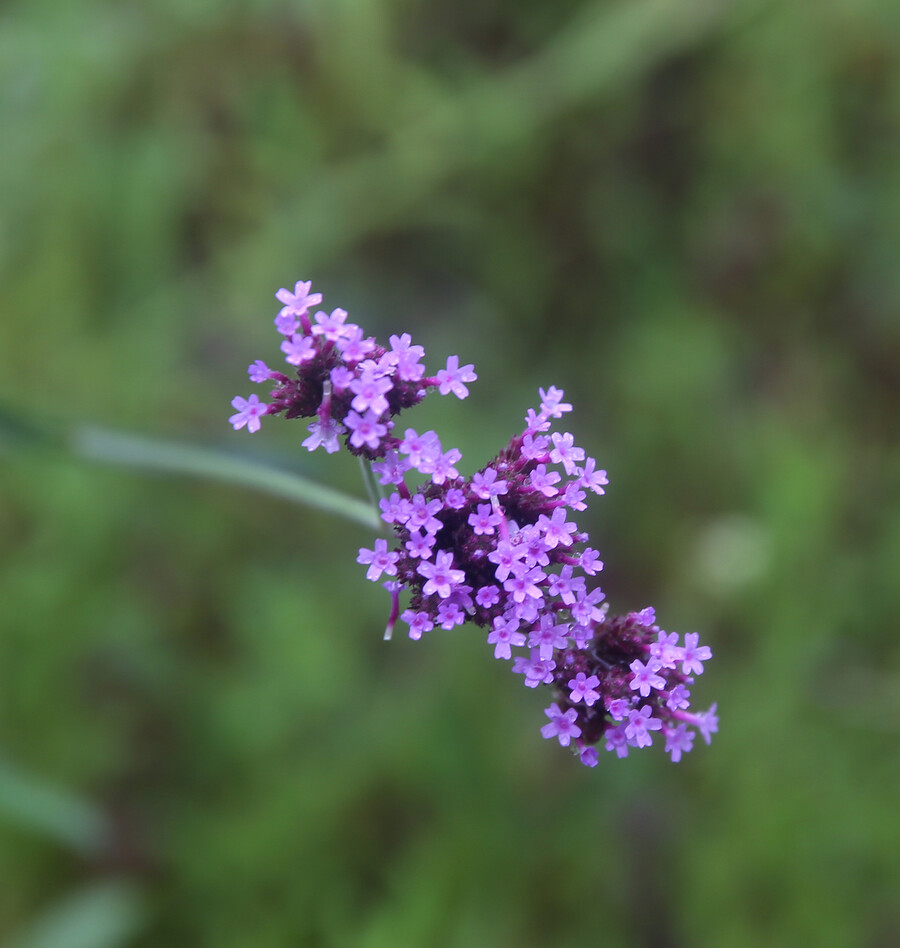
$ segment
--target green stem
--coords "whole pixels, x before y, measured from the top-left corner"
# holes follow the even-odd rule
[[[144,469],[209,478],[262,491],[339,516],[373,530],[378,530],[381,524],[376,511],[368,503],[290,472],[258,462],[211,449],[117,432],[90,426],[76,428],[68,439],[68,446],[76,455],[92,460],[112,463]]]

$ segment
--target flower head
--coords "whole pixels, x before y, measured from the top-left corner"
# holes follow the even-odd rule
[[[410,334],[391,335],[389,348],[369,337],[339,308],[308,314],[323,298],[299,281],[292,291],[281,289],[276,295],[283,307],[275,319],[287,368],[282,374],[258,360],[248,368],[251,381],[273,383],[269,402],[236,396],[231,425],[258,431],[262,414],[309,419],[304,447],[334,453],[342,446],[367,460],[388,495],[379,505],[381,519],[393,534],[394,544],[380,537],[357,554],[369,580],[383,584],[392,596],[387,635],[400,617],[415,640],[437,627],[448,630],[470,623],[485,629],[495,658],[508,663],[529,689],[549,688],[553,696],[541,734],[571,748],[588,768],[598,765],[598,746],[621,756],[650,745],[658,731],[673,762],[691,750],[698,732],[707,744],[719,728],[715,704],[702,714],[692,711],[690,686],[713,654],[693,632],[683,638],[658,628],[654,608],[611,616],[596,577],[604,565],[575,517],[587,507],[588,492],[601,496],[609,482],[605,471],[576,444],[572,432],[553,431],[554,423],[573,410],[560,388],[540,388],[538,407],[528,409],[523,430],[471,477],[460,473],[461,452],[455,447],[445,448],[436,432],[398,426],[397,417],[433,391],[465,398],[477,374],[452,354],[435,376],[426,375],[423,346],[413,344]],[[408,595],[409,607],[403,610],[399,597]]]

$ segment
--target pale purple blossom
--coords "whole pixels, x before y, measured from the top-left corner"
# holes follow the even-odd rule
[[[610,752],[614,750],[619,758],[627,757],[629,753],[629,744],[628,739],[625,734],[625,725],[621,724],[615,727],[607,729],[604,736],[606,749]]]
[[[234,430],[238,430],[246,426],[247,430],[252,433],[258,431],[261,425],[260,418],[266,412],[268,405],[260,400],[256,394],[251,394],[247,400],[237,395],[230,404],[238,411],[228,419]]]
[[[570,690],[569,700],[574,703],[582,701],[589,707],[600,700],[600,693],[595,690],[600,684],[600,680],[596,675],[586,676],[584,672],[579,672],[573,679],[568,680],[568,686]]]
[[[433,629],[434,624],[428,614],[420,611],[406,610],[401,617],[409,626],[409,638],[416,640],[421,639],[423,633]]]
[[[541,513],[538,520],[538,527],[543,531],[543,539],[547,549],[551,550],[558,546],[570,546],[573,542],[572,534],[577,530],[576,524],[566,521],[565,509],[558,508],[553,511],[551,518]]]
[[[567,644],[569,627],[565,624],[557,624],[553,615],[544,613],[541,617],[537,626],[532,629],[528,641],[528,647],[537,648],[541,660],[551,659],[555,650],[565,648]]]
[[[650,746],[653,742],[649,732],[653,730],[659,730],[662,726],[662,721],[652,716],[652,710],[649,705],[645,705],[638,709],[634,709],[629,713],[628,722],[625,726],[625,734],[631,744],[636,747]]]
[[[396,565],[399,556],[398,552],[389,552],[387,548],[387,542],[384,538],[375,539],[374,550],[360,548],[357,562],[364,565],[368,565],[367,579],[371,581],[377,581],[383,572],[390,576],[396,575],[397,570]]]
[[[307,425],[309,435],[301,444],[310,451],[316,450],[321,445],[329,455],[340,449],[339,437],[347,430],[335,419],[331,418],[326,420],[319,420]]]
[[[568,403],[563,403],[564,391],[551,385],[546,392],[543,388],[539,388],[539,393],[541,400],[541,413],[547,417],[554,418],[561,418],[563,413],[572,411],[572,405]]]
[[[557,736],[561,746],[568,747],[572,739],[580,737],[582,732],[576,723],[577,719],[577,712],[571,708],[563,712],[555,702],[549,708],[545,709],[545,714],[550,718],[550,722],[541,728],[541,734],[546,740]]]
[[[377,416],[383,415],[388,409],[388,402],[384,395],[394,387],[391,381],[388,377],[377,376],[374,371],[369,370],[362,373],[360,377],[354,378],[349,385],[350,390],[356,394],[350,405],[355,411],[361,414],[368,410],[372,411]]]
[[[639,660],[634,660],[629,667],[633,675],[629,687],[633,690],[639,691],[640,695],[645,698],[649,696],[651,689],[664,689],[666,683],[664,679],[656,673],[660,666],[658,661],[652,659],[645,664]]]
[[[534,489],[540,491],[545,497],[552,497],[558,494],[559,490],[554,485],[561,480],[561,475],[555,471],[548,471],[546,465],[541,463],[529,474],[531,485]]]
[[[378,416],[374,412],[370,411],[363,416],[354,411],[349,411],[344,421],[348,428],[352,430],[350,441],[351,445],[357,448],[366,446],[373,450],[378,448],[380,441],[387,433],[387,427],[379,422]]]
[[[435,542],[435,538],[433,534],[427,533],[423,534],[417,530],[410,533],[410,539],[404,544],[412,557],[428,559],[431,557],[432,549]]]
[[[441,395],[447,395],[452,391],[458,398],[463,399],[470,393],[464,383],[475,381],[477,377],[471,364],[460,367],[458,356],[453,355],[448,357],[445,369],[439,370],[436,377],[439,384],[439,391]]]
[[[551,440],[554,446],[550,453],[551,460],[555,463],[562,464],[566,472],[570,476],[575,473],[576,463],[584,459],[585,453],[583,449],[574,446],[574,436],[570,433],[562,433],[554,432],[551,436]]]
[[[475,597],[476,603],[484,609],[488,609],[497,604],[500,600],[500,589],[495,585],[485,585],[478,588]]]
[[[322,311],[315,314],[315,323],[311,330],[313,335],[322,335],[326,340],[334,341],[352,334],[357,327],[345,323],[348,315],[346,311],[340,308],[336,308],[329,314]]]
[[[248,375],[251,381],[255,383],[262,383],[272,377],[272,372],[263,360],[255,360],[248,368]]]
[[[686,633],[685,638],[685,643],[682,649],[682,672],[687,675],[701,675],[704,670],[702,662],[709,660],[712,656],[710,648],[706,646],[698,646],[699,634],[695,633]]]
[[[285,353],[285,361],[293,365],[298,366],[314,358],[316,351],[313,339],[307,336],[294,334],[289,339],[285,339],[281,344],[281,351]]]
[[[453,553],[448,551],[439,551],[436,557],[436,562],[423,561],[418,564],[417,572],[428,580],[422,589],[425,595],[437,594],[440,598],[445,599],[449,597],[453,588],[463,582],[466,574],[461,570],[453,568]]]
[[[424,376],[425,366],[418,361],[424,357],[425,352],[423,346],[411,344],[411,338],[408,333],[404,333],[399,336],[391,335],[389,340],[392,347],[390,354],[395,365],[398,378],[408,381],[417,381]]]
[[[518,631],[518,622],[504,617],[496,617],[493,621],[493,630],[488,634],[487,643],[495,645],[494,657],[503,660],[511,659],[511,648],[525,645],[525,635]]]
[[[508,492],[508,485],[506,481],[499,478],[496,470],[491,467],[487,467],[484,472],[479,472],[473,475],[471,482],[472,491],[479,497],[483,499],[488,499],[493,496],[499,496]]]
[[[443,629],[449,630],[463,623],[466,617],[464,612],[458,603],[450,599],[445,599],[439,603],[437,611],[437,620]]]
[[[495,512],[489,504],[480,504],[475,512],[471,513],[468,518],[468,524],[472,527],[474,535],[492,535],[496,532],[496,528],[502,519],[500,515]]]
[[[439,454],[432,463],[431,477],[432,483],[440,486],[448,480],[457,478],[460,474],[454,465],[462,458],[461,452],[455,448],[451,448],[446,452]]]
[[[577,468],[576,473],[578,476],[578,483],[591,490],[596,494],[601,495],[605,493],[604,487],[609,483],[606,470],[595,470],[596,466],[595,458],[587,457],[584,468]]]
[[[337,344],[340,350],[343,361],[349,364],[357,363],[367,358],[375,348],[375,340],[370,337],[365,337],[361,328],[357,326],[353,331],[338,339]]]
[[[296,317],[305,315],[310,307],[318,305],[322,302],[322,295],[318,293],[310,293],[311,287],[311,281],[297,281],[295,285],[294,291],[292,292],[284,288],[279,289],[275,294],[276,298],[282,303],[283,307],[276,318],[276,325],[281,332],[277,317],[295,317],[294,328],[290,332],[295,331],[297,324]]]
[[[582,746],[579,753],[580,762],[584,765],[593,768],[599,763],[598,754],[596,748],[592,746]]]
[[[683,722],[673,729],[668,729],[664,732],[666,739],[665,751],[671,754],[671,760],[676,763],[680,761],[682,754],[690,751],[696,735],[694,731],[689,731],[687,727]]]

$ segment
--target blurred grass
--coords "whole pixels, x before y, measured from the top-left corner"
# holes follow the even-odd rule
[[[611,488],[584,518],[607,563],[604,587],[618,609],[654,604],[670,629],[699,631],[717,655],[696,696],[719,704],[723,732],[676,767],[651,752],[585,772],[539,739],[541,704],[491,661],[477,633],[381,643],[388,602],[353,563],[370,530],[226,484],[144,477],[38,452],[0,455],[0,759],[17,780],[0,784],[0,943],[33,945],[501,945],[893,945],[899,938],[898,714],[900,282],[900,9],[888,0],[723,3],[350,0],[150,5],[19,0],[0,11],[0,404],[12,407],[20,439],[37,423],[91,424],[290,463],[300,474],[360,497],[358,470],[349,458],[306,456],[296,424],[268,425],[250,441],[223,422],[251,359],[273,356],[274,289],[307,277],[373,333],[410,331],[435,365],[456,351],[480,376],[466,403],[422,405],[413,424],[439,428],[473,470],[509,438],[540,385],[560,384],[574,403],[573,433],[610,470]],[[100,848],[66,848],[84,811],[103,821]],[[41,817],[41,800],[79,802]]]

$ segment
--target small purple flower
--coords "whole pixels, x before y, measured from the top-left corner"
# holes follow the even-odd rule
[[[437,435],[433,430],[420,435],[413,428],[407,429],[399,447],[399,452],[409,456],[409,464],[422,473],[430,474],[433,469],[434,462],[441,453],[441,445]]]
[[[360,362],[372,353],[375,348],[375,341],[370,337],[364,337],[361,327],[356,327],[353,331],[337,339],[337,345],[341,352],[342,359],[345,363],[352,364]]]
[[[417,567],[417,572],[428,580],[422,589],[426,596],[437,593],[440,598],[445,599],[449,597],[453,588],[463,582],[465,578],[465,572],[453,568],[453,553],[448,551],[441,551],[437,553],[436,562],[424,561],[420,562]]]
[[[662,729],[662,722],[657,718],[652,717],[652,710],[649,705],[645,705],[639,709],[632,710],[629,714],[628,722],[625,726],[625,735],[633,746],[640,747],[652,745],[652,740],[649,731]]]
[[[579,564],[582,571],[591,576],[596,575],[597,572],[602,571],[604,564],[599,559],[599,552],[589,547],[582,552],[579,560]]]
[[[467,502],[465,494],[463,491],[457,488],[451,488],[446,492],[445,499],[445,506],[447,509],[460,510],[466,506]]]
[[[379,503],[379,508],[381,511],[381,519],[388,524],[405,524],[409,519],[411,503],[395,491],[389,498],[382,499]]]
[[[660,666],[658,661],[651,659],[646,665],[639,660],[633,661],[629,667],[633,674],[629,687],[633,690],[639,691],[640,695],[645,698],[649,696],[651,689],[665,689],[665,680],[656,673]]]
[[[472,528],[475,535],[494,535],[496,527],[502,519],[500,515],[493,511],[489,504],[479,504],[476,511],[468,516],[468,523]]]
[[[373,473],[378,477],[379,483],[384,486],[391,484],[395,485],[404,483],[404,475],[409,468],[408,462],[399,456],[395,450],[388,450],[382,460],[373,462],[372,467]]]
[[[257,360],[248,367],[248,374],[251,381],[256,383],[260,383],[264,382],[270,378],[272,374],[266,363],[261,360]]]
[[[678,684],[672,690],[666,701],[666,706],[672,711],[676,711],[686,709],[689,705],[690,692],[684,684]]]
[[[310,434],[302,443],[310,452],[322,446],[328,454],[334,453],[340,449],[339,437],[347,430],[334,418],[323,421],[316,421],[306,426]]]
[[[471,364],[460,367],[458,356],[454,355],[447,358],[446,368],[439,371],[436,377],[439,384],[439,391],[441,395],[448,395],[451,391],[460,399],[465,399],[469,393],[468,389],[464,383],[475,381],[477,377]]]
[[[554,650],[566,648],[569,627],[565,624],[558,625],[553,615],[544,613],[540,619],[538,626],[532,630],[528,640],[529,647],[538,649],[541,660],[550,660],[553,656]]]
[[[281,344],[281,351],[285,353],[285,361],[293,365],[298,366],[314,358],[316,354],[316,349],[312,338],[307,336],[294,334],[289,339],[285,339]]]
[[[601,495],[605,493],[604,486],[609,484],[606,470],[595,470],[596,462],[594,458],[588,457],[586,461],[583,469],[575,469],[578,476],[578,483],[591,490],[596,494]]]
[[[706,646],[698,647],[699,633],[686,633],[685,638],[685,644],[682,650],[682,672],[687,675],[699,675],[703,673],[703,667],[702,662],[710,659],[712,655],[710,648]]]
[[[590,707],[600,699],[600,694],[595,690],[600,683],[599,679],[596,675],[586,676],[584,672],[579,672],[575,677],[568,682],[568,686],[571,690],[569,700],[574,703],[583,700],[586,705]]]
[[[529,658],[517,657],[513,667],[514,673],[524,674],[526,687],[534,688],[541,684],[549,684],[553,682],[553,672],[557,664],[552,660],[541,660],[537,649],[532,649]]]
[[[697,716],[696,724],[706,744],[709,745],[711,741],[711,735],[718,732],[718,728],[717,703],[714,703],[707,711]]]
[[[384,538],[375,539],[374,550],[360,548],[357,563],[369,566],[366,576],[369,581],[377,581],[383,572],[390,576],[396,575],[397,569],[396,564],[400,554],[396,552],[389,552],[387,548],[387,542]]]
[[[546,392],[543,388],[539,388],[539,393],[541,400],[541,414],[547,417],[554,418],[561,418],[563,413],[572,411],[572,405],[568,403],[563,403],[564,391],[551,385]]]
[[[227,420],[232,424],[234,430],[238,430],[246,426],[248,431],[252,433],[260,429],[260,417],[265,414],[268,407],[266,403],[261,402],[256,394],[251,394],[247,400],[237,395],[231,402],[232,406],[238,411]]]
[[[521,603],[528,597],[537,600],[543,598],[543,593],[538,584],[544,579],[546,574],[536,566],[510,577],[503,583],[504,587],[511,595],[514,602]]]
[[[618,698],[608,702],[607,709],[612,719],[617,722],[622,721],[627,717],[631,707],[629,701],[623,698]]]
[[[410,533],[410,539],[406,542],[405,546],[411,557],[427,559],[431,558],[433,544],[435,543],[435,537],[431,534],[423,534],[418,531],[414,531]]]
[[[399,336],[393,334],[389,340],[392,347],[390,353],[399,379],[407,381],[417,381],[423,378],[425,367],[418,361],[424,357],[424,348],[419,345],[411,345],[411,337],[407,332]]]
[[[408,524],[410,529],[424,529],[427,533],[435,534],[440,530],[442,523],[435,515],[442,510],[442,501],[437,498],[428,502],[423,494],[416,494],[411,502],[407,502]]]
[[[501,540],[496,547],[487,557],[489,561],[496,564],[495,577],[501,583],[519,566],[524,550],[521,546],[514,546],[507,541]]]
[[[449,630],[463,623],[466,617],[459,604],[449,599],[443,601],[438,605],[437,618],[439,623],[443,629]]]
[[[500,591],[496,585],[486,585],[480,587],[476,593],[475,600],[478,605],[485,609],[489,609],[500,601]]]
[[[592,746],[585,746],[581,748],[579,755],[580,761],[583,765],[593,768],[598,764],[598,754],[596,748]]]
[[[629,753],[629,743],[625,733],[625,726],[621,724],[615,727],[607,729],[605,733],[606,742],[605,746],[608,751],[615,751],[619,758],[627,757]]]
[[[578,597],[584,595],[586,582],[582,576],[573,577],[573,566],[568,564],[563,566],[559,574],[550,574],[548,592],[551,596],[558,596],[564,604],[571,605],[575,603]]]
[[[571,476],[575,473],[576,462],[584,459],[585,453],[583,449],[574,446],[572,433],[559,433],[555,432],[550,436],[554,447],[550,454],[551,460],[555,463],[562,464],[567,474]]]
[[[409,638],[416,640],[421,639],[423,633],[432,630],[434,625],[428,614],[424,612],[415,612],[412,610],[406,610],[401,617],[409,626]]]
[[[361,416],[354,411],[350,411],[345,418],[345,424],[353,431],[349,441],[353,447],[360,448],[364,445],[374,450],[378,448],[381,440],[387,433],[387,427],[379,422],[377,415],[371,411],[367,412],[365,416]]]
[[[568,747],[572,738],[577,738],[581,736],[581,729],[576,725],[577,712],[570,708],[564,713],[555,702],[549,708],[545,709],[545,714],[550,718],[550,722],[541,728],[541,734],[546,740],[557,736],[562,747]]]
[[[518,623],[514,620],[510,620],[503,617],[496,617],[493,622],[493,630],[488,634],[487,643],[495,645],[494,657],[498,659],[511,660],[511,646],[517,647],[525,644],[525,635],[518,631]]]
[[[356,394],[350,405],[355,411],[361,413],[370,410],[377,416],[383,415],[388,409],[388,402],[384,395],[394,387],[389,378],[377,376],[373,370],[367,370],[362,373],[360,377],[353,379],[349,384],[350,390]]]
[[[316,324],[312,326],[312,335],[322,335],[326,340],[334,341],[351,335],[357,327],[345,323],[348,313],[340,308],[336,308],[329,315],[322,311],[315,314]]]
[[[457,478],[460,474],[454,465],[462,458],[461,452],[455,448],[448,449],[448,451],[438,455],[432,465],[431,479],[433,483],[439,486],[448,480]]]
[[[596,588],[585,595],[579,595],[575,602],[571,607],[571,613],[575,623],[585,628],[592,622],[601,621],[604,615],[604,609],[596,605],[606,597],[600,588]]]
[[[544,513],[539,516],[538,526],[543,532],[543,538],[547,549],[551,550],[558,546],[570,546],[573,542],[572,534],[577,530],[576,524],[566,521],[565,511],[561,508],[557,508],[549,519]]]
[[[530,460],[549,460],[547,453],[550,444],[549,439],[542,435],[535,437],[529,434],[523,437],[521,452],[522,456]]]
[[[672,761],[676,763],[680,761],[682,754],[690,751],[695,737],[695,732],[689,730],[685,724],[681,723],[676,728],[665,731],[666,742],[665,751],[671,754]]]
[[[487,467],[485,471],[476,473],[472,478],[471,483],[472,491],[479,497],[483,499],[488,499],[493,496],[499,496],[508,492],[508,486],[506,481],[498,478],[497,471],[491,467]]]
[[[548,497],[552,497],[558,494],[559,490],[553,485],[557,483],[561,480],[561,475],[555,471],[548,471],[546,465],[542,463],[537,466],[530,474],[531,487]]]
[[[278,320],[282,318],[282,324],[293,318],[293,327],[287,332],[294,332],[298,324],[297,318],[306,314],[309,308],[320,304],[322,300],[322,295],[318,293],[310,294],[311,281],[299,281],[295,284],[294,293],[284,288],[280,289],[275,293],[276,298],[284,305],[276,318],[276,327],[283,332]]]
[[[683,651],[678,645],[678,633],[669,634],[660,629],[656,642],[650,644],[650,656],[658,662],[658,669],[673,669],[683,656]]]

